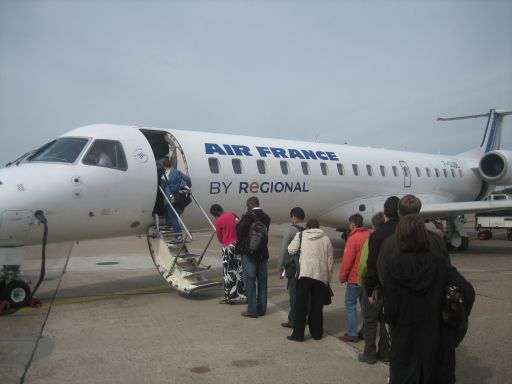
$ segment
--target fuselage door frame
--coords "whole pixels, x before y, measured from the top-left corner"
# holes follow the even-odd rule
[[[404,177],[404,187],[406,188],[410,188],[411,186],[411,174],[410,169],[405,161],[399,161],[400,166],[401,166]]]

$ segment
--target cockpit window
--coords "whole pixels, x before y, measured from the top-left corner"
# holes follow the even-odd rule
[[[60,138],[53,141],[42,147],[29,157],[28,161],[56,162],[72,163],[76,160],[88,141],[88,138]]]
[[[94,141],[86,155],[84,157],[83,164],[104,167],[122,170],[127,170],[127,164],[124,152],[121,143],[118,141],[99,139]]]

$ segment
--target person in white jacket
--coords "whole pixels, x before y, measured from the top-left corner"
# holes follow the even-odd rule
[[[306,222],[306,229],[302,233],[301,237],[299,232],[289,245],[288,250],[289,254],[294,254],[300,250],[300,270],[299,277],[296,288],[296,315],[292,335],[287,337],[288,340],[299,341],[303,341],[307,315],[310,335],[316,340],[322,339],[323,330],[323,297],[326,286],[331,279],[333,266],[333,248],[330,240],[320,228],[317,220],[311,219]],[[308,314],[308,302],[310,303]]]

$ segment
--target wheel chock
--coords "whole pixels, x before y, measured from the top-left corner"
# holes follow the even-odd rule
[[[33,308],[41,308],[42,306],[42,301],[39,299],[33,296],[27,305],[27,306]]]
[[[6,314],[8,311],[10,307],[9,302],[7,301],[0,300],[0,316]]]

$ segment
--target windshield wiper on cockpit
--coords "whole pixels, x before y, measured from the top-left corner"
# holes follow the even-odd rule
[[[17,167],[20,163],[20,162],[28,156],[32,154],[35,151],[29,151],[18,158],[12,161],[5,164],[5,167],[9,167],[10,165],[15,164]]]

